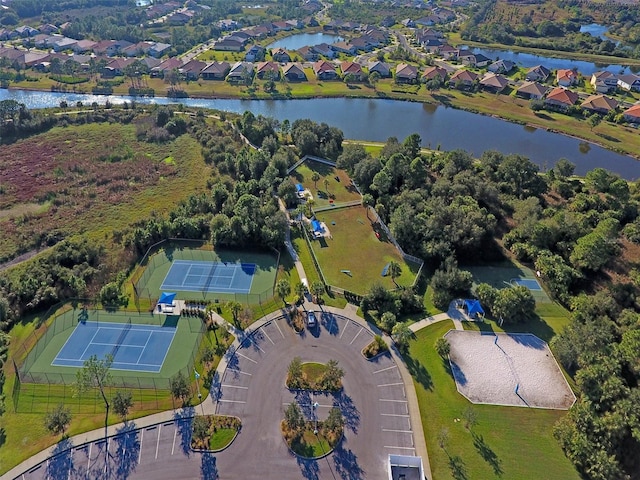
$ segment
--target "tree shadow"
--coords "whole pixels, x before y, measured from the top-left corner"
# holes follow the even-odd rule
[[[221,380],[220,374],[216,371],[213,375],[211,386],[209,390],[212,398],[216,401],[220,400],[223,396]],[[234,375],[239,375],[236,371]]]
[[[345,450],[341,446],[334,451],[333,458],[335,467],[337,472],[342,479],[357,480],[365,477],[365,472],[359,464],[358,465],[357,456],[349,449]]]
[[[335,336],[339,333],[339,329],[338,324],[336,318],[332,313],[328,312],[322,312],[321,317],[320,324],[325,328],[330,335]]]
[[[319,476],[319,468],[317,460],[307,459],[296,456],[296,460],[299,467],[302,475],[305,479],[310,480],[318,480]]]
[[[412,357],[408,355],[403,355],[403,358],[408,369],[413,378],[421,384],[425,389],[430,391],[433,390],[433,382],[431,376],[424,366]]]
[[[216,460],[216,457],[210,452],[203,452],[201,460],[201,466],[200,470],[202,479],[211,480],[217,480],[219,477]]]
[[[141,445],[140,447],[139,433],[134,422],[127,422],[124,426],[117,430],[116,434],[112,440],[115,444],[116,450],[112,458],[115,463],[115,470],[111,471],[115,473],[115,478],[119,480],[125,480],[135,471],[138,461]]]
[[[68,480],[71,476],[74,470],[73,459],[73,442],[68,438],[63,438],[53,449],[51,457],[47,463],[46,468],[46,478],[52,480]]]
[[[466,465],[460,456],[456,455],[452,456],[448,455],[449,459],[449,466],[452,475],[455,480],[468,480],[467,473],[467,469]]]
[[[195,409],[192,407],[184,407],[183,409],[174,413],[174,420],[176,424],[177,431],[180,438],[180,446],[185,456],[189,457],[191,453],[191,442],[193,418],[195,415]]]
[[[342,390],[334,394],[333,406],[338,407],[343,415],[345,427],[351,430],[355,434],[357,434],[360,423],[360,414],[356,406],[350,396],[349,396]]]
[[[7,439],[6,435],[6,431],[4,427],[1,427],[0,430],[0,448],[6,443],[6,439]]]
[[[498,457],[496,453],[488,446],[484,440],[483,436],[476,433],[472,432],[474,446],[483,459],[491,466],[496,476],[502,476],[503,472],[501,465],[501,461]]]

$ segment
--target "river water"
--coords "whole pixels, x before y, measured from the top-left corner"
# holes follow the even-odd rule
[[[293,121],[297,119],[308,118],[340,128],[348,139],[382,142],[393,136],[401,140],[415,132],[421,136],[423,146],[445,150],[464,149],[477,156],[486,150],[493,149],[506,153],[517,153],[528,157],[544,170],[552,167],[559,158],[566,158],[576,164],[576,173],[582,175],[596,167],[603,167],[628,180],[640,180],[640,161],[628,156],[615,153],[599,146],[566,136],[456,109],[414,102],[380,99],[346,99],[340,98],[293,100],[184,99],[177,100],[156,97],[136,99],[137,103],[153,103],[162,104],[181,103],[188,106],[209,108],[239,113],[249,110],[256,114]],[[30,108],[58,107],[61,100],[66,100],[71,108],[78,101],[103,104],[108,100],[115,104],[131,101],[132,97],[120,96],[101,96],[15,90],[0,90],[0,100],[12,98]]]

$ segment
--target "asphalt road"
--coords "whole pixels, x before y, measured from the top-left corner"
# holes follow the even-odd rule
[[[229,448],[217,454],[199,453],[190,450],[191,417],[199,412],[192,408],[176,412],[173,421],[141,429],[131,422],[114,437],[69,449],[70,445],[62,441],[57,448],[63,453],[17,478],[24,480],[125,479],[139,480],[208,479],[352,479],[382,480],[387,478],[386,462],[389,453],[415,455],[412,431],[404,388],[397,366],[388,354],[369,362],[359,353],[373,338],[373,334],[361,325],[343,317],[319,313],[320,325],[313,330],[296,335],[283,318],[269,322],[245,340],[237,351],[229,353],[227,368],[211,392],[218,398],[217,413],[238,415],[242,420],[242,430]],[[333,453],[319,460],[302,460],[289,452],[280,433],[280,423],[287,405],[296,400],[309,419],[323,419],[333,405],[341,408],[346,424],[344,439]],[[284,383],[288,365],[295,355],[305,361],[325,362],[334,358],[344,370],[343,392],[333,395],[289,392]],[[312,406],[316,401],[319,405],[316,410]]]

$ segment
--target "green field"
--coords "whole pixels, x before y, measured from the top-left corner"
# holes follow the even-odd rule
[[[544,289],[544,286],[531,269],[511,261],[504,261],[506,262],[488,266],[462,266],[462,268],[471,272],[473,276],[473,289],[480,283],[486,283],[497,289],[501,289],[510,286],[514,285],[510,282],[514,279],[535,279],[542,286],[543,290],[539,291],[531,291],[536,302],[545,303],[554,303]]]
[[[390,276],[382,277],[381,273],[386,264],[393,260],[400,264],[403,273],[395,280],[401,286],[409,286],[413,284],[419,265],[406,263],[392,243],[386,239],[382,232],[379,240],[363,207],[357,206],[324,211],[316,214],[316,218],[325,224],[332,236],[313,240],[311,244],[328,284],[359,294],[365,294],[373,284],[379,283],[389,289],[397,288]],[[340,272],[347,269],[351,274]]]
[[[330,205],[330,201],[337,204],[354,201],[359,201],[361,196],[352,184],[351,180],[345,171],[320,162],[308,160],[296,168],[291,175],[291,179],[294,184],[300,183],[312,193],[316,208],[319,207]],[[316,183],[311,179],[314,172],[319,174],[320,178]]]
[[[146,298],[153,300],[159,297],[162,284],[174,260],[186,260],[212,262],[223,262],[235,264],[244,263],[254,263],[258,267],[254,274],[249,294],[241,294],[194,291],[177,291],[177,298],[188,300],[203,300],[223,302],[234,300],[247,304],[256,304],[270,300],[273,296],[273,289],[278,269],[278,261],[275,252],[269,253],[262,251],[221,250],[215,251],[209,248],[192,248],[181,246],[172,246],[161,249],[151,256],[146,264],[145,271],[141,273],[140,279],[136,280],[138,293],[141,299]]]
[[[453,479],[519,479],[578,480],[579,476],[551,434],[553,426],[566,412],[549,410],[483,405],[473,405],[458,393],[447,364],[436,354],[433,346],[436,340],[453,328],[453,323],[446,320],[417,331],[415,340],[410,343],[409,354],[404,358],[414,378],[427,445],[433,478],[438,480]],[[477,424],[469,429],[465,428],[463,411],[471,406],[477,417]],[[439,438],[445,429],[447,440],[440,446]]]

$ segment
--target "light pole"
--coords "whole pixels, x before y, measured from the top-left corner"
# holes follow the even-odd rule
[[[314,434],[316,435],[318,434],[317,423],[317,409],[319,405],[317,401],[312,404],[314,416]]]
[[[204,414],[204,410],[203,405],[201,400],[202,396],[202,395],[199,389],[199,384],[198,379],[199,381],[200,375],[194,367],[194,373],[196,382],[197,392],[198,399],[199,399],[202,411],[203,416]]]

